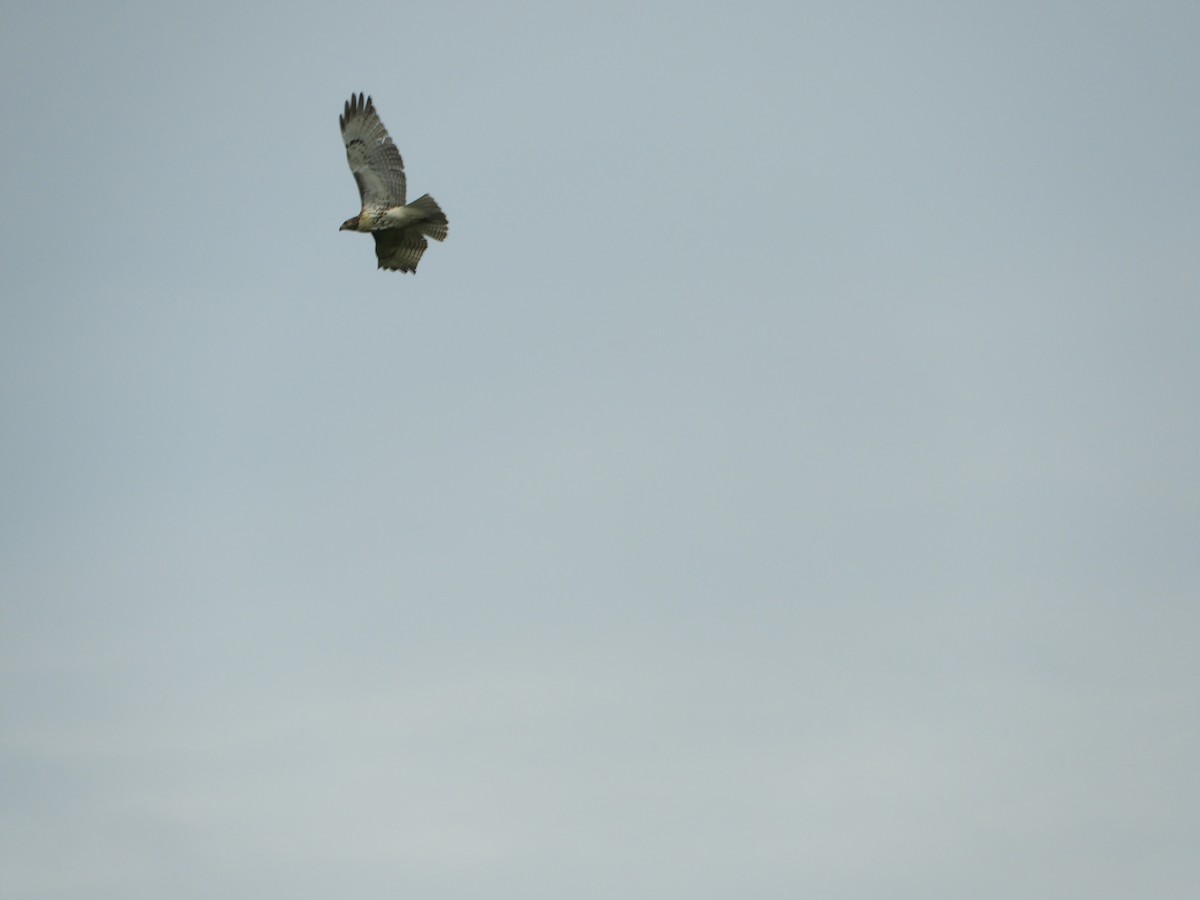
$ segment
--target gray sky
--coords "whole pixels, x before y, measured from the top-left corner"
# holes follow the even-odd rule
[[[826,3],[402,4],[6,4],[0,46],[3,145],[0,290],[0,860],[6,900],[385,897],[536,900],[1193,898],[1198,877],[1200,544],[1200,307],[1200,8],[1194,3]],[[359,208],[336,125],[343,101],[369,91],[407,162],[411,194],[432,192],[450,216],[450,240],[430,248],[416,277],[376,271],[371,239],[336,229]]]

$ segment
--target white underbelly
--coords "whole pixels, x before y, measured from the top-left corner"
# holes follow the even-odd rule
[[[425,217],[420,211],[408,206],[392,207],[382,212],[380,224],[389,227],[403,227],[420,221]]]

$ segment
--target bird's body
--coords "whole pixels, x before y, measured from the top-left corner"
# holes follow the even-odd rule
[[[373,233],[379,268],[415,273],[417,265],[427,246],[427,237],[442,241],[448,235],[448,220],[432,196],[424,195],[410,204],[406,204],[406,180],[402,159],[376,112],[371,98],[360,93],[348,100],[339,119],[349,165],[359,189],[362,205],[361,213],[345,221],[339,229]]]

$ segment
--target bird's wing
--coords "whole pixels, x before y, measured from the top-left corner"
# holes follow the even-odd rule
[[[404,228],[373,231],[379,268],[415,273],[417,265],[427,247],[426,239],[415,226]]]
[[[406,201],[406,181],[402,158],[379,118],[371,98],[360,93],[346,102],[343,114],[339,118],[349,165],[358,186],[364,210],[370,207],[384,208],[404,205]]]

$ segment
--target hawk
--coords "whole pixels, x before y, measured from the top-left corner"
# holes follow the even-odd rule
[[[427,246],[426,236],[442,242],[448,235],[448,220],[435,200],[427,194],[406,205],[406,180],[402,158],[374,108],[372,98],[359,93],[348,100],[339,119],[349,165],[359,190],[362,208],[359,214],[345,221],[338,229],[373,233],[379,268],[413,273]]]

